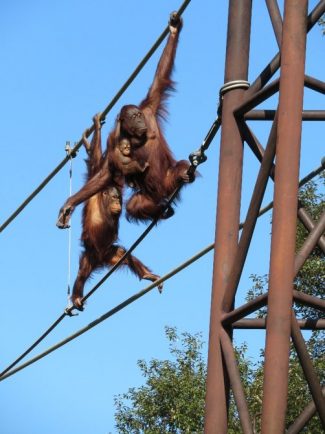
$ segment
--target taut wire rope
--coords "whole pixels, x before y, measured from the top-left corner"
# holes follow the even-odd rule
[[[71,251],[72,229],[72,219],[70,219],[70,224],[68,230],[68,260],[67,281],[67,291],[68,307],[70,302],[71,282]],[[72,185],[73,165],[73,158],[77,155],[74,153],[72,153],[72,150],[70,146],[70,142],[66,142],[65,150],[67,154],[69,157],[70,162],[69,167],[69,198],[72,194]]]
[[[127,80],[100,115],[100,120],[103,121],[107,115],[126,90],[134,80],[145,65],[160,45],[168,33],[169,27],[167,25],[152,47],[141,61]],[[0,226],[0,233],[4,230],[43,189],[65,165],[70,159],[68,154],[39,185],[21,204]],[[191,0],[185,0],[177,12],[180,17]],[[83,142],[81,138],[70,152],[76,153],[82,145]],[[95,130],[93,125],[87,129],[89,135]]]
[[[157,286],[175,275],[211,251],[214,247],[214,243],[212,243],[170,272],[165,275],[142,290],[127,299],[107,312],[103,315],[86,326],[53,346],[14,369],[11,369],[15,366],[53,330],[65,316],[65,313],[61,315],[58,319],[34,344],[0,374],[0,381],[1,381],[13,375],[23,369],[39,360],[83,334],[115,314],[144,295]],[[312,171],[306,176],[300,180],[299,185],[300,188],[324,170],[325,166],[325,158],[323,158],[320,166]],[[258,216],[259,218],[273,207],[273,201],[260,210]],[[244,226],[245,222],[239,224],[240,231]]]

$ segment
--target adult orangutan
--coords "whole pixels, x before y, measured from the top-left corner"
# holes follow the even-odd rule
[[[119,218],[121,213],[122,205],[122,194],[121,187],[116,183],[110,183],[105,189],[91,197],[85,204],[83,211],[82,222],[82,234],[81,239],[84,249],[81,255],[78,274],[73,287],[71,300],[74,306],[79,310],[83,310],[83,304],[82,299],[84,286],[86,281],[94,270],[107,266],[113,266],[125,253],[125,249],[115,243],[118,237]],[[85,133],[83,136],[83,141],[87,151],[88,157],[86,161],[88,178],[90,178],[100,169],[103,158],[101,144],[101,125],[99,115],[94,117],[94,133],[90,144],[86,139]],[[159,276],[154,274],[139,260],[131,255],[120,264],[126,266],[141,279],[146,279],[152,281],[159,279]],[[161,291],[162,285],[157,288]]]
[[[129,105],[122,107],[114,129],[109,135],[107,153],[100,171],[77,193],[68,199],[60,211],[58,225],[62,228],[67,227],[70,216],[76,206],[107,186],[118,171],[119,163],[116,159],[115,149],[123,140],[128,139],[132,149],[132,159],[137,161],[141,167],[147,165],[146,169],[132,174],[130,185],[134,191],[126,205],[127,217],[132,220],[141,221],[157,218],[169,218],[174,212],[171,206],[162,214],[167,199],[180,183],[193,181],[193,177],[188,175],[189,162],[182,160],[176,162],[160,128],[160,122],[167,114],[164,103],[169,93],[173,88],[171,77],[179,36],[182,26],[182,21],[175,11],[170,17],[169,26],[170,34],[157,68],[153,82],[146,97],[139,106]],[[125,181],[129,181],[128,176]]]

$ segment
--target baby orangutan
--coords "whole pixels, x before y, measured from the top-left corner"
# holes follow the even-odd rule
[[[133,157],[131,147],[130,141],[126,138],[122,138],[119,143],[115,147],[115,156],[114,160],[123,174],[125,176],[132,175],[138,173],[143,173],[149,167],[149,163],[147,162],[144,163],[143,166],[136,160],[131,157]]]

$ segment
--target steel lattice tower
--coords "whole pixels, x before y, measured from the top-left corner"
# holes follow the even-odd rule
[[[225,85],[222,91],[222,123],[218,189],[215,248],[211,309],[205,422],[205,434],[221,434],[227,432],[227,406],[230,386],[234,395],[240,417],[243,433],[254,433],[232,345],[232,336],[235,328],[266,328],[262,421],[262,434],[279,434],[284,432],[287,400],[290,340],[292,340],[309,387],[313,400],[287,432],[297,434],[317,410],[325,428],[325,398],[304,341],[301,330],[306,326],[306,321],[297,319],[292,308],[293,302],[297,300],[320,311],[319,320],[313,322],[313,328],[325,329],[325,320],[320,317],[325,308],[323,299],[296,292],[293,286],[294,278],[316,245],[325,252],[325,211],[316,224],[303,208],[298,206],[298,184],[302,120],[325,120],[325,111],[315,110],[303,111],[304,86],[320,93],[325,93],[325,83],[305,74],[306,37],[309,31],[325,12],[325,1],[320,1],[308,15],[308,0],[284,0],[283,22],[276,0],[265,0],[279,47],[279,52],[248,88],[249,53],[251,30],[252,0],[229,0],[229,9],[225,73]],[[267,294],[241,306],[235,308],[235,297],[267,183],[270,177],[274,182],[274,201],[269,272],[269,286]],[[239,231],[240,208],[243,165],[243,149],[244,143],[250,147],[260,162],[260,167],[243,230]],[[246,120],[271,120],[272,126],[265,150],[247,124]],[[297,216],[310,233],[297,255],[295,251]],[[278,97],[277,110],[253,110],[258,105],[277,93]],[[244,319],[247,315],[256,311],[262,306],[267,306],[267,319]],[[279,68],[281,73],[278,79],[270,81]]]

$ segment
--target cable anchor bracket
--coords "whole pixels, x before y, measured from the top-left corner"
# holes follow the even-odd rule
[[[69,158],[75,158],[77,155],[77,151],[73,151],[74,148],[71,148],[70,143],[70,141],[66,141],[65,149],[66,153]],[[77,142],[75,142],[74,147],[77,145]]]

